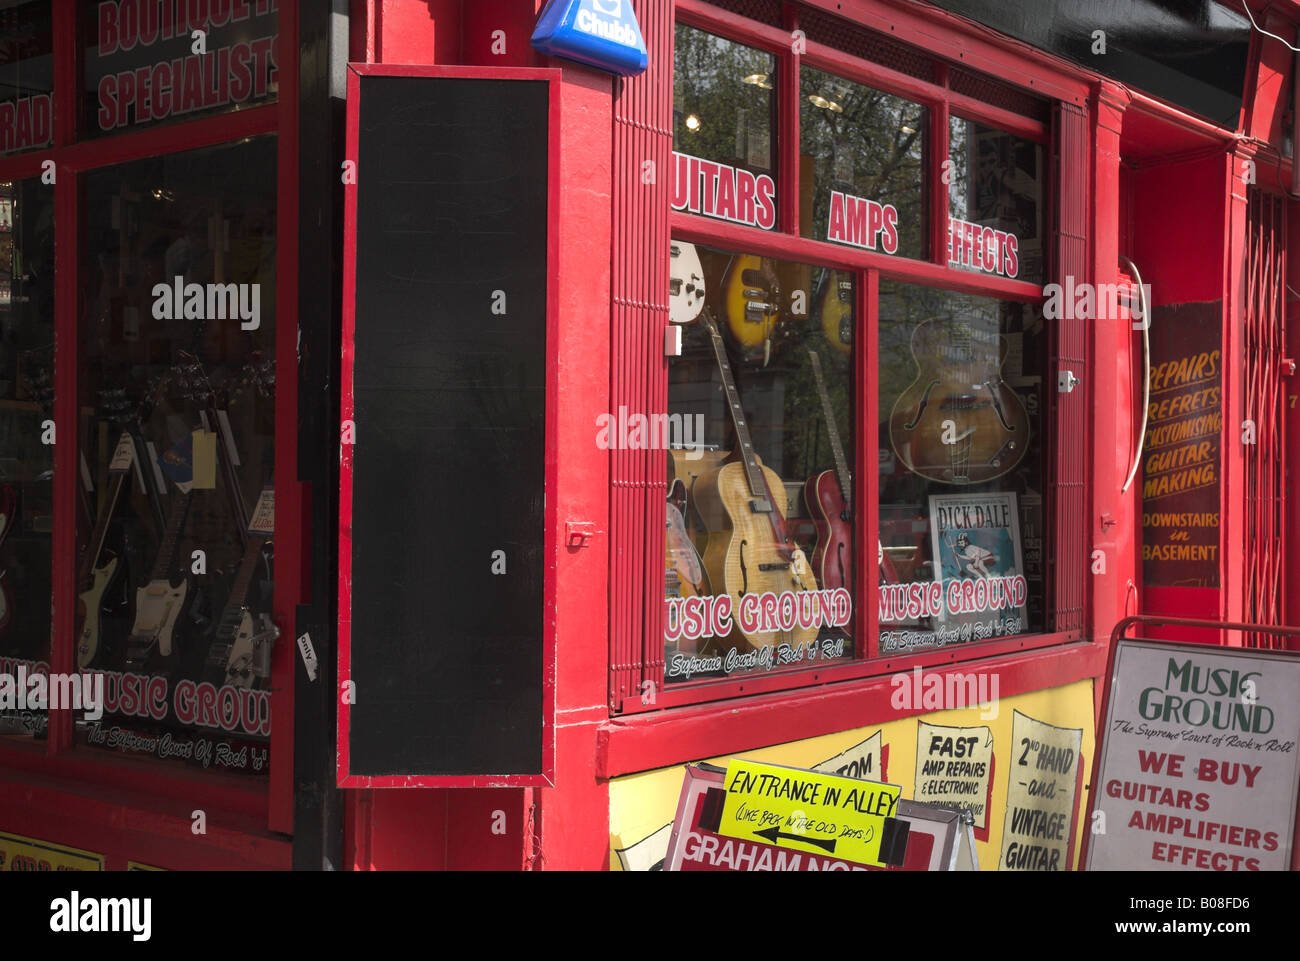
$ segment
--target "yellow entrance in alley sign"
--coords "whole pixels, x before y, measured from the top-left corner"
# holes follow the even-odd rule
[[[816,852],[864,865],[879,865],[881,843],[886,818],[895,817],[902,787],[751,761],[733,760],[727,765],[725,798],[718,834],[795,850]]]

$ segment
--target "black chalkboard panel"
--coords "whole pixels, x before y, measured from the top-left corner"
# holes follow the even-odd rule
[[[352,776],[543,774],[544,478],[547,288],[548,83],[541,81],[363,75],[359,80],[355,260],[354,414],[356,426],[352,503],[351,668],[356,700],[350,712],[349,766]]]

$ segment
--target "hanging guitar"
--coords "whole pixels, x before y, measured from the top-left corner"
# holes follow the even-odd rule
[[[687,493],[685,485],[680,479],[674,479],[671,484],[665,507],[665,529],[666,569],[676,576],[677,584],[677,596],[711,596],[713,592],[697,550],[689,535],[685,519],[687,511]]]
[[[737,459],[697,478],[694,487],[696,507],[708,531],[704,553],[704,566],[715,592],[729,594],[738,615],[745,595],[797,593],[817,590],[817,584],[803,551],[795,544],[785,524],[787,501],[784,484],[776,472],[764,465],[754,449],[721,334],[708,308],[701,311],[701,319],[711,339],[735,433]],[[733,617],[734,631],[746,649],[770,648],[785,643],[797,646],[816,639],[817,627],[743,631],[739,617]]]
[[[11,484],[0,485],[0,547],[2,547],[6,538],[15,525],[18,517],[18,490]],[[0,642],[6,641],[13,619],[13,607],[14,599],[7,568],[0,568]]]
[[[95,525],[78,568],[78,581],[79,591],[76,611],[77,661],[79,669],[86,670],[100,653],[101,629],[100,615],[105,593],[117,574],[120,559],[113,555],[101,566],[99,562],[111,517],[115,509],[123,487],[135,461],[135,445],[130,433],[122,431],[108,470],[108,490],[100,505]]]
[[[1007,348],[996,327],[944,317],[925,320],[914,330],[910,344],[919,374],[893,405],[889,428],[891,445],[902,463],[912,472],[931,480],[954,485],[979,484],[996,478],[1014,469],[1027,452],[1029,444],[1029,419],[1021,400],[1002,380],[1001,371]]]
[[[841,354],[850,355],[852,351],[853,321],[853,285],[846,275],[837,271],[829,272],[829,279],[822,294],[820,305],[821,326],[825,339],[830,346]]]
[[[270,677],[270,657],[273,643],[280,633],[266,613],[257,611],[249,593],[258,565],[264,565],[269,573],[272,558],[271,539],[274,528],[274,489],[268,485],[260,496],[247,530],[248,541],[207,656],[205,676],[214,686],[252,687]]]
[[[804,487],[804,496],[817,531],[817,540],[812,559],[813,574],[823,589],[843,588],[852,592],[853,548],[851,498],[851,479],[824,379],[819,356],[809,348],[809,355],[823,411],[836,469],[824,471],[807,480]]]
[[[769,259],[749,254],[736,254],[724,274],[722,300],[729,332],[739,346],[744,357],[754,359],[761,356],[765,367],[770,360],[772,335],[780,313],[781,292],[779,279]]]
[[[159,456],[159,466],[176,488],[170,496],[166,523],[147,583],[136,591],[135,619],[127,641],[127,669],[143,669],[155,648],[163,658],[171,657],[176,627],[192,600],[188,572],[176,570],[178,545],[188,517],[194,490],[192,435],[188,435]],[[196,359],[183,357],[175,372],[181,393],[187,401],[204,405],[209,402],[211,392],[206,377]]]

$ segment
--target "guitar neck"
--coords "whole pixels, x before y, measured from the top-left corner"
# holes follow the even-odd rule
[[[724,344],[717,326],[709,310],[705,308],[702,314],[704,323],[710,335],[717,364],[721,375],[728,407],[737,438],[737,448],[743,464],[749,489],[753,497],[763,499],[768,496],[765,480],[755,454],[737,389],[735,385]]]
[[[246,605],[248,590],[266,538],[258,535],[250,535],[241,564],[236,574],[225,609],[225,617],[230,618],[240,614]]]
[[[174,563],[181,530],[187,515],[192,496],[192,490],[184,493],[178,491],[176,499],[172,503],[165,533],[151,573],[151,580],[168,580]]]
[[[97,565],[106,537],[108,525],[120,495],[121,489],[130,470],[129,466],[124,470],[113,472],[107,495],[96,520],[78,576],[79,583],[86,582]]]
[[[838,432],[835,417],[824,380],[819,355],[809,347],[809,353],[816,384],[822,405],[836,468],[837,476],[844,499],[847,504],[852,504],[851,477]]]

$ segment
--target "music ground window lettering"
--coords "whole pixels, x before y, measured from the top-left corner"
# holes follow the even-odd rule
[[[823,268],[672,241],[670,317],[682,329],[683,353],[669,361],[668,420],[681,430],[668,438],[665,466],[667,486],[664,596],[666,683],[815,667],[853,658],[855,524],[852,514],[853,399],[852,378],[854,284],[851,277]]]
[[[1045,573],[1043,551],[1044,448],[1042,434],[1047,333],[1039,311],[1031,305],[941,291],[893,281],[881,281],[879,296],[879,622],[880,656],[952,646],[1044,630]]]

